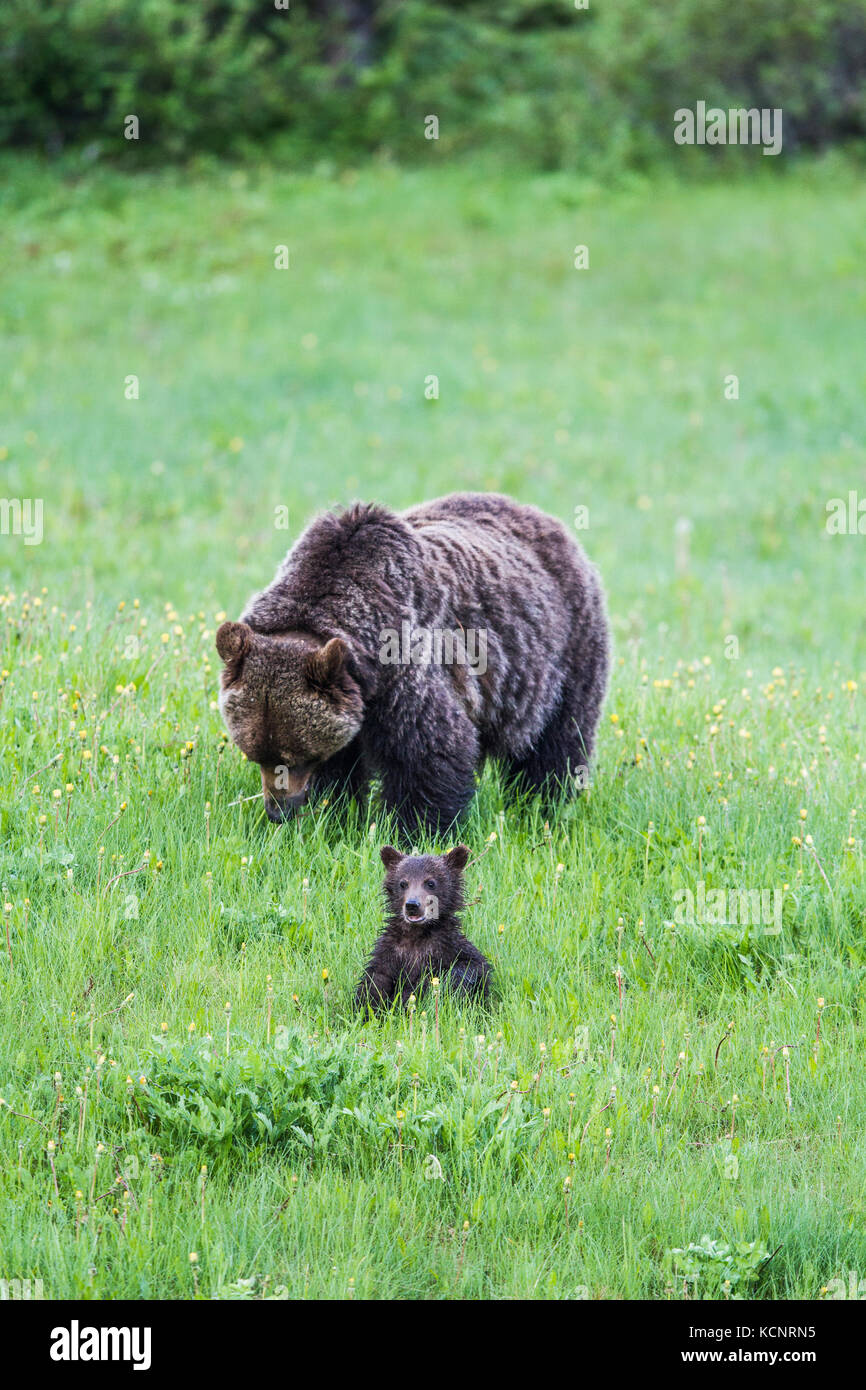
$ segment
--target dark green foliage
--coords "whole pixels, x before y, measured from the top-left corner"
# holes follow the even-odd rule
[[[701,99],[716,105],[784,108],[786,150],[862,137],[866,128],[866,0],[752,0],[747,8],[721,0],[671,0],[661,8],[638,0],[593,0],[588,10],[575,10],[568,0],[513,0],[509,3],[348,0],[278,9],[259,0],[50,0],[7,0],[0,15],[0,140],[57,149],[86,143],[89,153],[150,161],[209,153],[242,154],[263,139],[281,141],[293,162],[326,155],[347,161],[382,147],[409,160],[477,148],[542,167],[636,166],[671,156],[673,110]],[[133,113],[141,122],[138,142],[124,139],[124,118]],[[424,139],[424,118],[434,113],[440,120],[439,141]]]

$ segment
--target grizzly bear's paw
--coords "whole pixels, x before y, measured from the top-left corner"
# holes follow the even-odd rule
[[[388,1007],[392,1001],[391,994],[391,982],[380,976],[365,975],[357,987],[354,996],[355,1008],[362,1012],[369,1010],[375,1013]]]

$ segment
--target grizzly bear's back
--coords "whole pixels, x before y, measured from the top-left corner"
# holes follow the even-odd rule
[[[501,494],[456,493],[411,508],[401,514],[416,534],[422,549],[424,574],[430,577],[427,624],[458,627],[485,633],[487,671],[480,678],[480,715],[477,721],[486,753],[514,756],[530,746],[558,702],[564,681],[574,675],[569,654],[577,643],[606,675],[608,638],[602,588],[596,571],[561,521]]]

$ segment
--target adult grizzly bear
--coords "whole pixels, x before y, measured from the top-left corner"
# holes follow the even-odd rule
[[[445,829],[474,795],[475,775],[486,757],[498,758],[519,786],[540,791],[581,781],[591,755],[609,668],[608,630],[601,582],[579,546],[560,521],[502,495],[458,493],[396,513],[376,504],[359,504],[315,519],[292,547],[270,587],[252,598],[239,622],[223,622],[215,637],[224,664],[220,706],[228,731],[247,757],[260,765],[266,813],[277,822],[305,800],[311,780],[359,794],[373,774],[380,778],[384,800],[408,836],[420,827]]]

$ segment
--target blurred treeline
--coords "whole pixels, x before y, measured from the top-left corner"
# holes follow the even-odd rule
[[[783,107],[786,151],[862,140],[866,132],[866,0],[589,0],[588,9],[576,9],[573,0],[289,0],[191,0],[2,0],[0,21],[0,142],[57,151],[84,148],[92,158],[119,155],[148,163],[211,153],[242,156],[265,144],[294,160],[355,161],[367,152],[387,150],[400,159],[483,149],[538,168],[645,167],[672,157],[673,110],[704,100],[711,106]],[[439,142],[424,140],[424,117],[439,117]],[[124,117],[139,117],[139,141],[124,139]]]

